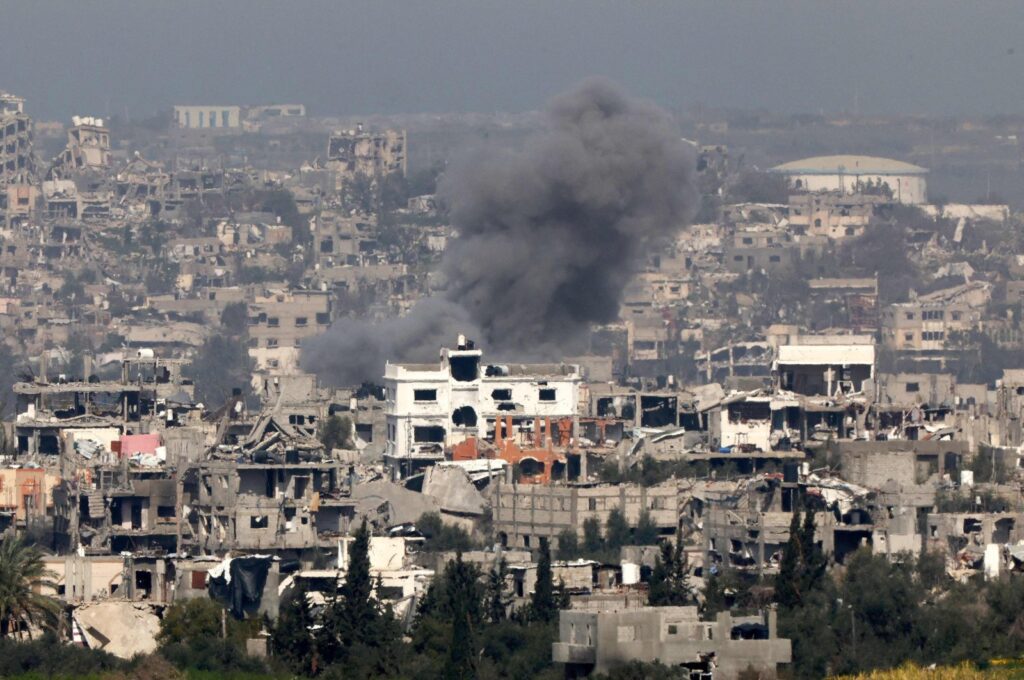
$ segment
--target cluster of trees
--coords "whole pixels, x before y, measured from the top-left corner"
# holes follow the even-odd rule
[[[506,678],[556,676],[551,661],[551,646],[558,609],[564,602],[564,591],[553,583],[550,556],[546,548],[541,551],[535,592],[528,606],[514,611],[506,584],[506,567],[502,561],[488,575],[458,556],[448,564],[418,606],[408,642],[404,641],[394,613],[371,595],[382,586],[372,580],[369,568],[369,533],[364,524],[355,535],[344,582],[319,613],[314,611],[305,593],[299,590],[284,605],[271,637],[274,654],[291,672],[305,677],[342,678],[398,677],[407,678]]]
[[[709,605],[718,580],[730,579],[733,606],[757,602],[762,587],[772,585],[779,612],[779,633],[793,640],[793,677],[816,678],[896,667],[909,661],[924,664],[955,665],[966,661],[982,664],[993,658],[1020,655],[1024,650],[1024,579],[1012,578],[987,582],[979,577],[962,584],[948,577],[942,555],[929,553],[892,560],[864,549],[851,555],[844,564],[830,572],[820,546],[814,542],[814,516],[797,512],[793,516],[790,538],[773,584],[744,582],[731,573],[708,582]]]
[[[654,545],[658,542],[659,530],[646,510],[641,513],[635,526],[631,526],[621,508],[616,507],[610,511],[602,533],[601,521],[594,517],[587,518],[582,525],[583,537],[581,542],[575,529],[570,528],[562,531],[558,537],[558,558],[566,560],[581,558],[591,559],[602,562],[615,563],[619,561],[621,547],[628,545]]]

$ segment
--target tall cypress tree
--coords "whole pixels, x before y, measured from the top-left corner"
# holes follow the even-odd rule
[[[608,548],[617,552],[622,546],[631,544],[631,530],[622,508],[615,507],[609,512],[606,527],[606,541]]]
[[[805,508],[804,518],[800,533],[801,555],[803,560],[800,584],[800,592],[805,595],[818,587],[825,575],[827,564],[827,560],[822,550],[815,540],[815,523],[814,512],[809,508]]]
[[[477,630],[482,618],[480,590],[480,570],[473,565],[463,562],[461,553],[457,553],[456,559],[447,565],[444,576],[444,590],[447,597],[452,626],[452,635],[442,676],[448,680],[470,680],[476,677],[477,638]]]
[[[507,563],[505,559],[501,558],[489,573],[486,588],[486,617],[492,623],[497,623],[506,619],[509,606],[512,598],[506,591]]]
[[[605,544],[601,534],[601,525],[599,520],[595,517],[590,517],[583,521],[583,549],[586,554],[592,557],[600,553],[604,550]]]
[[[648,601],[651,606],[664,606],[670,603],[670,573],[672,569],[673,553],[671,543],[663,542],[660,547],[660,553],[655,559],[655,564],[649,582]]]
[[[799,510],[794,509],[789,529],[789,539],[784,549],[779,571],[775,580],[775,599],[782,608],[792,608],[800,604],[800,587],[799,580],[802,561],[802,550],[800,516]]]
[[[271,643],[275,656],[285,661],[294,672],[303,675],[312,675],[317,671],[316,654],[316,646],[311,630],[313,619],[304,582],[300,580],[290,598],[281,609],[278,619],[271,632]]]
[[[663,542],[660,547],[660,553],[656,558],[655,566],[649,584],[649,603],[653,606],[677,606],[684,605],[692,600],[692,591],[690,585],[681,531],[677,531],[676,540],[674,544],[668,541]]]
[[[678,605],[688,604],[693,598],[693,593],[689,578],[688,563],[685,552],[682,531],[678,526],[674,545],[672,570],[670,574],[673,592],[673,604]]]
[[[369,550],[370,532],[364,519],[359,529],[356,531],[349,555],[349,563],[344,582],[340,591],[340,639],[346,647],[356,642],[368,642],[367,638],[378,615],[376,605],[371,599],[373,584],[370,573]]]
[[[532,596],[530,613],[533,620],[544,622],[550,622],[555,620],[558,614],[558,605],[555,597],[552,573],[550,551],[547,542],[542,542],[537,570],[535,590]]]
[[[318,638],[318,648],[325,663],[329,664],[344,659],[353,645],[359,643],[373,643],[374,626],[380,614],[371,598],[373,584],[371,579],[368,553],[370,534],[365,519],[355,534],[350,548],[347,570],[341,587],[336,589],[329,601]]]

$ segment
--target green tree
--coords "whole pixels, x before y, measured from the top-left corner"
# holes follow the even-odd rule
[[[372,596],[374,585],[370,572],[369,549],[370,533],[365,519],[355,533],[349,552],[348,564],[343,583],[331,596],[325,610],[320,631],[315,640],[318,657],[328,666],[333,666],[329,674],[347,677],[372,677],[395,674],[400,652],[400,632],[390,608],[382,607]]]
[[[575,528],[567,528],[560,532],[557,538],[558,542],[558,549],[557,554],[559,559],[564,560],[570,560],[576,558],[579,554],[579,545],[577,533]]]
[[[530,616],[532,620],[548,623],[554,621],[558,614],[558,606],[555,596],[552,574],[550,550],[547,542],[542,542],[539,557],[534,591],[532,595],[530,609]]]
[[[482,621],[482,611],[479,583],[480,573],[478,568],[462,560],[461,553],[458,553],[455,560],[448,562],[444,576],[446,593],[451,616],[452,630],[448,656],[444,668],[443,677],[450,680],[469,680],[476,677],[477,639],[477,631]]]
[[[20,638],[22,628],[28,626],[56,627],[60,606],[57,601],[39,592],[43,587],[55,587],[55,574],[46,568],[41,552],[35,547],[26,545],[22,538],[7,534],[0,543],[0,638],[15,634]]]
[[[354,536],[351,546],[345,579],[340,591],[341,606],[338,612],[340,620],[340,637],[344,644],[350,644],[355,641],[363,641],[377,614],[376,608],[371,599],[373,585],[370,573],[369,548],[370,534],[365,518]]]
[[[424,552],[468,551],[476,547],[475,542],[466,530],[459,526],[445,523],[439,513],[431,512],[422,514],[416,522],[416,528],[426,539],[422,548]]]
[[[649,512],[645,509],[641,513],[633,533],[633,544],[645,546],[657,544],[659,533],[658,527],[654,522]]]
[[[799,581],[799,571],[802,560],[800,534],[800,512],[795,510],[792,515],[789,530],[789,536],[780,564],[779,571],[775,580],[775,598],[781,608],[792,608],[800,604]]]
[[[602,537],[600,520],[595,517],[589,517],[583,521],[583,549],[589,557],[602,552],[605,547],[605,543]]]
[[[485,595],[487,620],[492,623],[498,623],[505,620],[512,600],[511,594],[507,592],[506,583],[508,572],[506,559],[501,558],[488,574]]]
[[[315,622],[309,603],[306,590],[301,579],[289,598],[284,602],[271,634],[271,646],[276,657],[282,659],[295,673],[313,675],[317,669],[315,640],[311,631]]]
[[[617,552],[622,546],[629,545],[631,541],[630,535],[631,533],[629,524],[622,509],[618,507],[612,509],[609,513],[606,526],[606,537],[607,547],[612,550]]]
[[[160,623],[160,629],[157,635],[157,641],[162,644],[185,643],[204,638],[221,638],[221,629],[224,618],[224,609],[213,600],[206,598],[197,598],[175,603],[165,611]]]
[[[689,581],[689,577],[681,531],[677,531],[676,542],[664,541],[660,547],[660,553],[656,558],[655,566],[652,572],[649,587],[649,603],[654,606],[680,606],[690,603],[693,599],[692,588]]]

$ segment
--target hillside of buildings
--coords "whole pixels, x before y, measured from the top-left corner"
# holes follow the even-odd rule
[[[598,156],[611,147],[616,163],[577,167],[552,113],[341,118],[313,117],[301,106],[183,106],[141,122],[84,116],[58,122],[34,120],[30,101],[0,93],[0,627],[0,677],[208,677],[592,678],[947,677],[921,668],[948,666],[948,677],[999,677],[1024,650],[1024,248],[1017,183],[1017,119],[956,120],[682,112],[571,139]],[[983,187],[963,174],[980,162],[1001,167]],[[485,142],[496,148],[475,165],[463,154]],[[610,184],[636,201],[600,193]]]

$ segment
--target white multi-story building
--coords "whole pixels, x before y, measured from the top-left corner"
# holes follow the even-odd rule
[[[460,336],[456,349],[442,349],[439,362],[435,364],[387,364],[385,370],[387,437],[386,458],[406,473],[443,458],[445,450],[471,437],[481,440],[494,438],[496,418],[512,419],[514,431],[535,436],[534,427],[547,427],[563,418],[575,418],[577,414],[580,373],[578,366],[565,364],[483,364],[482,351]]]

